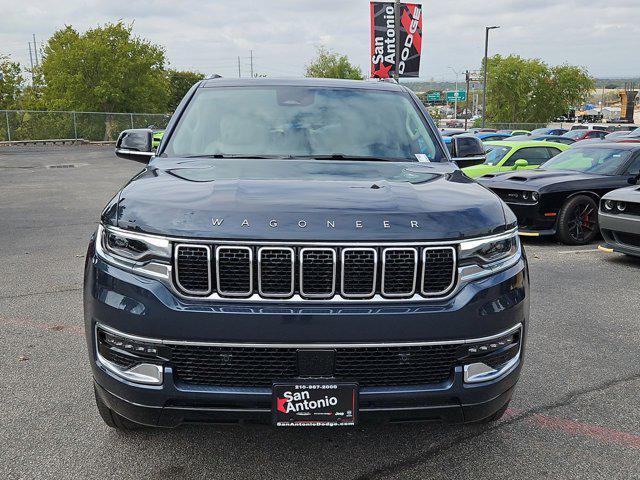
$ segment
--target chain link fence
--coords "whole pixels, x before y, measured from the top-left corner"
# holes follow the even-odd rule
[[[92,141],[115,141],[122,130],[133,128],[146,128],[165,129],[171,114],[127,113],[96,112],[50,111],[20,110],[0,110],[0,141],[48,140],[55,139],[82,139]]]

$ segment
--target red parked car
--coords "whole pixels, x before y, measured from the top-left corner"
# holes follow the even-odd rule
[[[582,140],[591,139],[603,139],[609,132],[605,130],[585,129],[579,129],[575,130],[572,130],[563,134],[562,137],[571,138],[577,142]]]

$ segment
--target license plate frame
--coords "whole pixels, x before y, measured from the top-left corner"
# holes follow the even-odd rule
[[[278,427],[335,427],[356,426],[358,418],[358,384],[353,382],[313,381],[294,381],[288,382],[278,382],[273,384],[272,397],[272,412],[273,424]]]

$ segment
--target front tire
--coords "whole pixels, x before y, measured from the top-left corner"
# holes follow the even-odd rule
[[[94,392],[97,408],[100,415],[106,425],[114,429],[126,431],[137,430],[143,427],[143,426],[129,420],[110,409],[106,403],[102,400],[98,394],[96,387],[94,385]]]
[[[584,195],[578,195],[566,201],[562,208],[558,217],[558,237],[561,242],[570,245],[584,245],[593,241],[599,232],[597,210],[597,204],[591,197]]]

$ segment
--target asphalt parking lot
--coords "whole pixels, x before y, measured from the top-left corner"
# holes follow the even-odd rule
[[[80,147],[0,147],[0,478],[21,479],[60,478],[281,478],[389,479],[394,478],[475,479],[481,478],[620,479],[640,478],[640,261],[597,251],[596,244],[577,248],[558,245],[550,240],[526,240],[532,282],[532,311],[525,368],[508,413],[499,423],[488,426],[447,426],[431,424],[369,425],[347,430],[278,430],[261,426],[237,427],[189,426],[178,429],[120,433],[105,427],[95,408],[83,329],[81,288],[85,248],[104,204],[142,166],[114,157],[111,147],[84,146]]]

